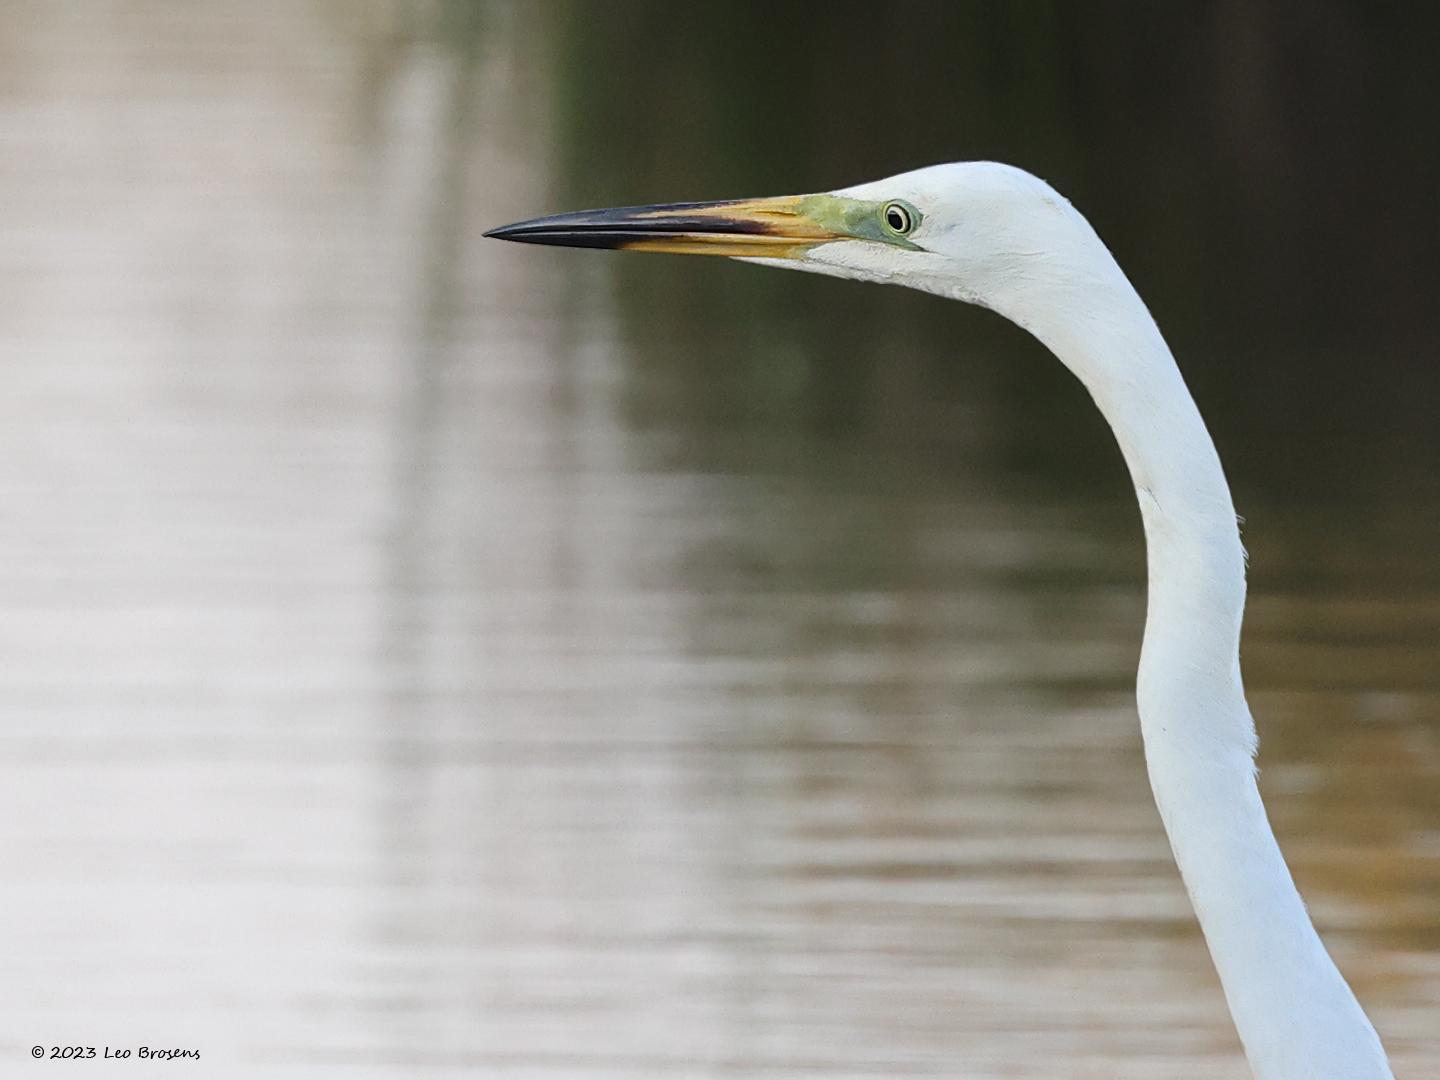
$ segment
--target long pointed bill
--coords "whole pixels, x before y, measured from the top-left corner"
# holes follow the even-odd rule
[[[847,234],[820,223],[810,212],[816,208],[813,195],[757,199],[658,205],[586,211],[539,218],[493,229],[483,235],[518,242],[566,246],[744,257],[796,258],[813,245],[846,238]]]

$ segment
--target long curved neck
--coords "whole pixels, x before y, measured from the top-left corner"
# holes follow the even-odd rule
[[[1082,379],[1116,434],[1140,501],[1148,549],[1148,611],[1136,693],[1153,795],[1257,1080],[1391,1080],[1392,1075],[1373,1028],[1315,932],[1273,835],[1255,782],[1255,736],[1240,677],[1238,647],[1245,592],[1244,559],[1230,492],[1211,438],[1163,339],[1145,307],[1102,243],[1091,232],[1066,270],[1025,278],[1012,294],[995,298],[992,306],[1032,332]]]

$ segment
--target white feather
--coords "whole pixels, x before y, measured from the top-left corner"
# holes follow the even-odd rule
[[[1242,688],[1238,651],[1245,592],[1245,560],[1228,485],[1211,439],[1156,323],[1109,252],[1085,219],[1046,183],[1014,167],[991,163],[939,165],[834,193],[854,199],[909,201],[924,215],[909,239],[919,250],[860,240],[820,244],[798,260],[747,260],[870,281],[900,284],[989,307],[1035,335],[1084,383],[1114,431],[1136,487],[1148,545],[1148,613],[1137,684],[1138,709],[1154,796],[1256,1080],[1393,1080],[1377,1034],[1320,941],[1276,843],[1254,780],[1255,731]]]

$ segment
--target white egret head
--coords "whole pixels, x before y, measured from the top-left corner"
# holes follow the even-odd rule
[[[831,192],[785,197],[632,207],[555,215],[494,229],[486,236],[531,243],[724,256],[860,280],[899,284],[985,305],[1025,323],[1013,301],[1016,288],[1031,289],[1057,280],[1051,268],[1063,268],[1065,280],[1073,280],[1075,267],[1066,254],[1086,252],[1096,243],[1090,227],[1062,196],[1041,180],[1013,166],[989,162],[942,164]]]
[[[984,162],[936,166],[833,192],[779,198],[590,211],[522,222],[487,234],[524,242],[721,255],[861,280],[900,284],[988,306],[1030,331],[1082,380],[1113,429],[1137,490],[1147,541],[1149,595],[1137,695],[1149,774],[1160,811],[1256,1076],[1262,1080],[1392,1080],[1374,1029],[1316,935],[1270,829],[1254,780],[1254,731],[1240,678],[1238,646],[1245,591],[1244,560],[1229,488],[1204,422],[1155,323],[1111,255],[1081,215],[1045,183],[1014,167]]]

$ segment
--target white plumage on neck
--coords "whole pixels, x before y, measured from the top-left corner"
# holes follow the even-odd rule
[[[1257,1080],[1390,1080],[1391,1072],[1375,1031],[1317,936],[1279,849],[1255,784],[1254,727],[1244,696],[1237,653],[1245,594],[1244,559],[1228,486],[1212,441],[1172,358],[1143,305],[1097,238],[1092,258],[1108,269],[1089,268],[1083,318],[1041,294],[1029,296],[1024,323],[1085,381],[1117,437],[1139,496],[1147,543],[1148,611],[1136,691],[1149,773],[1156,802]]]
[[[1155,323],[1111,254],[1082,216],[1042,181],[1006,165],[970,163],[934,167],[836,193],[860,199],[906,199],[924,214],[910,250],[843,242],[815,247],[800,267],[837,276],[900,284],[987,306],[1031,332],[1083,381],[1116,435],[1139,497],[1147,543],[1149,607],[1136,689],[1148,770],[1157,807],[1222,983],[1231,1013],[1257,1080],[1393,1080],[1379,1038],[1315,932],[1276,842],[1255,783],[1255,729],[1243,694],[1238,655],[1245,591],[1245,562],[1230,492],[1209,432]]]

